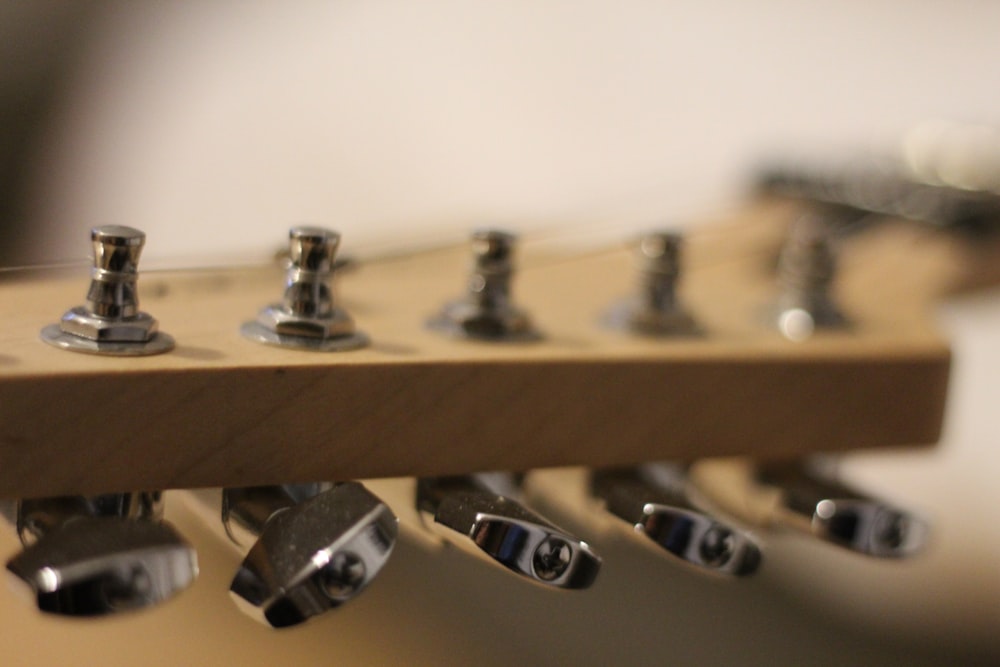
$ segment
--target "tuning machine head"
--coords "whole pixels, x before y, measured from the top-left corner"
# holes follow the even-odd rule
[[[40,611],[67,616],[93,616],[113,614],[153,606],[172,597],[192,584],[198,573],[196,553],[169,524],[159,521],[160,509],[159,494],[133,493],[86,497],[67,497],[20,501],[17,510],[18,530],[27,547],[8,562],[7,569],[32,588]]]
[[[596,471],[591,476],[591,493],[604,503],[605,509],[631,526],[634,533],[644,536],[663,552],[700,570],[724,575],[743,576],[754,574],[762,562],[760,548],[745,530],[711,516],[693,500],[684,467],[678,464],[654,463],[631,468]]]
[[[72,308],[64,314],[60,322],[46,327],[40,332],[42,340],[54,346],[73,351],[93,354],[115,356],[142,356],[162,353],[174,349],[173,337],[158,331],[158,321],[147,313],[140,311],[137,288],[139,258],[145,242],[145,234],[140,230],[123,226],[103,226],[90,230],[93,249],[93,266],[86,304]]]
[[[419,479],[417,489],[417,506],[430,524],[440,527],[440,535],[530,581],[558,589],[586,589],[593,584],[600,569],[601,559],[587,543],[557,527],[510,497],[516,486],[503,474],[491,474]]]
[[[678,231],[663,229],[644,233],[636,245],[635,257],[639,284],[635,295],[616,304],[612,307],[606,318],[611,327],[639,335],[653,337],[681,337],[696,336],[704,333],[684,306],[677,293],[682,273],[683,237]]]
[[[255,320],[243,324],[241,331],[245,337],[256,342],[289,348],[328,352],[351,350],[366,346],[370,340],[367,335],[357,330],[352,319],[343,308],[336,305],[331,284],[335,267],[334,259],[341,238],[338,232],[324,228],[309,226],[296,226],[289,229],[289,265],[286,272],[285,288],[282,301],[263,308]]]
[[[542,336],[534,326],[528,314],[513,303],[511,285],[515,269],[513,260],[516,238],[513,234],[496,229],[481,229],[473,233],[471,241],[472,264],[467,291],[464,297],[445,305],[443,309],[428,321],[429,328],[453,337],[496,342],[522,342],[538,340]]]
[[[806,340],[817,330],[841,329],[849,326],[849,322],[833,299],[832,288],[836,276],[837,260],[835,244],[836,226],[833,213],[821,211],[817,209],[798,218],[791,227],[779,256],[778,273],[780,292],[777,309],[777,327],[787,339],[798,342]]]
[[[232,581],[230,592],[240,608],[259,621],[276,628],[294,626],[351,600],[368,586],[389,559],[397,534],[397,519],[386,505],[357,482],[332,485],[290,485],[224,490],[223,519],[230,536],[245,532],[257,537]]]

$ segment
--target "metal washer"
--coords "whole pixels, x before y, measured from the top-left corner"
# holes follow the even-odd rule
[[[126,357],[155,355],[171,351],[175,346],[175,341],[173,337],[163,332],[157,332],[149,341],[135,342],[96,341],[64,332],[58,323],[47,326],[41,330],[40,335],[41,340],[55,347],[76,352],[97,355]]]
[[[363,332],[357,331],[349,335],[339,336],[324,339],[301,336],[295,336],[278,334],[255,321],[248,321],[243,324],[240,329],[242,335],[249,340],[259,343],[286,348],[325,352],[336,352],[353,350],[367,346],[370,342],[369,336]]]

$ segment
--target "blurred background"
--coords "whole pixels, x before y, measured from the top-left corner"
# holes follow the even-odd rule
[[[877,0],[862,5],[782,1],[465,3],[457,0],[297,3],[294,9],[269,2],[149,3],[41,1],[0,4],[0,172],[4,263],[26,263],[86,252],[79,239],[95,224],[133,224],[150,234],[145,258],[240,260],[281,243],[288,222],[310,220],[338,227],[351,244],[417,241],[486,221],[527,229],[559,223],[678,224],[738,205],[750,169],[772,154],[820,155],[895,148],[902,134],[926,118],[993,123],[1000,108],[997,72],[999,6],[972,0],[925,3]]]
[[[342,230],[347,248],[403,248],[462,238],[470,226],[490,222],[521,230],[605,223],[625,234],[661,221],[681,226],[741,207],[754,167],[776,155],[830,159],[869,151],[893,154],[906,134],[931,118],[992,126],[1000,125],[1000,4],[972,0],[809,3],[780,0],[677,2],[578,1],[475,3],[453,0],[346,2],[77,2],[7,0],[0,5],[0,266],[87,260],[86,230],[97,224],[128,224],[148,232],[144,263],[155,267],[261,261],[281,245],[289,222],[312,221]],[[938,538],[929,558],[899,570],[865,570],[850,560],[824,560],[828,578],[794,572],[740,612],[774,619],[773,632],[763,637],[759,625],[718,645],[711,611],[699,606],[689,583],[679,583],[698,619],[670,636],[679,643],[687,632],[707,648],[680,653],[692,664],[737,662],[750,644],[760,665],[801,660],[837,664],[996,659],[1000,654],[1000,533],[988,510],[996,506],[999,430],[994,417],[1000,374],[1000,309],[994,293],[947,306],[940,321],[956,341],[955,386],[944,444],[934,451],[853,456],[847,467],[863,480],[931,515]],[[584,615],[563,648],[585,664],[592,651],[594,615]],[[467,639],[467,659],[502,661],[476,653],[497,640],[485,625]],[[528,662],[546,653],[544,632],[534,631],[514,653]],[[447,623],[471,622],[453,608]],[[781,652],[782,628],[789,628],[789,651]]]

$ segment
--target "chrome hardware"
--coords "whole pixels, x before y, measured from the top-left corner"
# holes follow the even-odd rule
[[[517,490],[514,476],[501,473],[478,475],[419,479],[417,487],[417,506],[428,520],[445,528],[441,533],[513,572],[541,584],[563,589],[586,589],[593,583],[602,563],[587,543],[563,531],[509,497]]]
[[[245,337],[256,342],[285,347],[329,352],[355,349],[369,344],[368,336],[357,330],[350,316],[335,304],[331,284],[335,254],[340,242],[340,236],[337,232],[319,227],[297,226],[289,230],[289,266],[286,273],[285,289],[282,302],[268,306],[259,313],[257,319],[243,324],[240,330]]]
[[[608,320],[613,327],[626,329],[637,334],[663,337],[696,335],[701,333],[695,321],[683,306],[677,295],[677,288],[681,274],[683,239],[679,233],[670,231],[655,231],[643,235],[637,246],[638,271],[640,282],[636,297],[614,306]]]
[[[606,509],[633,527],[635,532],[645,536],[661,549],[685,562],[706,570],[729,575],[742,576],[753,574],[762,562],[759,548],[745,531],[718,521],[701,510],[692,501],[685,470],[681,465],[655,463],[632,468],[594,472],[591,477],[591,490],[594,496],[604,501]]]
[[[831,288],[836,272],[836,258],[833,246],[831,222],[818,213],[810,213],[798,219],[791,229],[780,254],[778,270],[781,291],[778,304],[777,326],[785,337],[794,341],[802,341],[808,339],[816,329],[827,329],[845,327],[848,323],[832,299]]]
[[[40,611],[69,616],[90,616],[110,614],[152,606],[168,599],[193,583],[198,571],[196,553],[169,524],[160,521],[162,506],[160,494],[143,492],[85,497],[61,497],[19,501],[14,511],[17,530],[26,548],[7,562],[7,568],[33,589]]]
[[[822,459],[761,463],[740,459],[701,460],[692,465],[691,477],[698,491],[716,506],[754,526],[790,528],[865,555],[886,558],[904,558],[917,554],[926,543],[929,529],[924,521],[907,512],[865,495],[839,480],[829,464]]]
[[[356,481],[337,484],[306,484],[224,489],[221,516],[227,532],[236,543],[245,547],[252,544],[231,585],[230,591],[238,605],[253,617],[275,628],[294,626],[353,599],[374,579],[389,558],[397,536],[397,519],[386,505]]]
[[[514,305],[511,296],[511,282],[514,271],[513,256],[516,237],[503,231],[487,229],[474,232],[472,239],[473,264],[467,292],[464,298],[448,304],[427,323],[433,329],[452,336],[474,339],[496,341],[530,341],[542,337],[533,326],[528,314]]]
[[[924,546],[929,529],[925,522],[906,512],[864,495],[835,479],[833,475],[801,462],[761,464],[757,469],[757,483],[779,492],[781,500],[776,512],[776,522],[805,530],[821,539],[866,555],[885,558],[900,558],[912,556]]]
[[[78,352],[115,356],[142,356],[167,352],[175,346],[171,336],[158,331],[158,323],[152,316],[139,310],[137,287],[138,274],[137,267],[146,236],[141,230],[121,226],[105,226],[92,229],[93,259],[92,277],[85,305],[72,308],[64,314],[60,322],[43,328],[41,332],[42,340],[57,347]]]

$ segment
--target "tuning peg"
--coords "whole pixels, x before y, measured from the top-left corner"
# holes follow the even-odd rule
[[[129,493],[86,497],[63,497],[20,501],[16,510],[17,530],[27,548],[7,562],[7,569],[32,588],[40,611],[69,616],[97,616],[148,607],[167,600],[191,584],[198,573],[195,551],[166,523],[160,521],[162,502],[159,493]]]
[[[502,473],[419,479],[417,487],[417,506],[429,521],[444,528],[440,533],[515,573],[540,584],[563,589],[586,589],[593,583],[601,566],[601,560],[586,542],[565,532],[511,498],[518,488],[513,476]]]
[[[752,464],[733,461],[701,463],[695,477],[698,489],[714,503],[745,520],[756,525],[789,527],[861,554],[883,558],[906,558],[918,553],[926,543],[929,530],[926,522],[910,513],[864,494],[838,479],[828,470],[824,470],[814,463],[799,461]]]
[[[286,274],[285,289],[282,302],[265,307],[254,320],[243,324],[241,331],[245,337],[256,342],[285,347],[327,352],[350,350],[365,346],[369,341],[368,335],[356,330],[353,320],[346,311],[335,304],[331,285],[335,264],[334,258],[340,242],[340,233],[319,227],[298,226],[289,229],[289,264]]]
[[[635,533],[643,535],[658,547],[674,557],[702,569],[728,575],[743,576],[755,573],[761,562],[761,551],[745,531],[720,521],[698,508],[692,500],[684,466],[656,462],[636,467],[593,472],[591,476],[591,493],[605,503],[606,509],[633,527]]]
[[[831,288],[836,275],[837,264],[834,243],[834,230],[830,216],[821,214],[814,211],[801,216],[791,227],[779,257],[778,274],[781,291],[778,304],[777,326],[785,337],[794,341],[802,341],[809,338],[816,329],[831,329],[842,328],[850,324],[832,298]]]
[[[527,313],[514,304],[511,295],[511,284],[514,271],[513,257],[516,237],[509,233],[493,229],[483,229],[473,233],[471,242],[473,261],[467,291],[464,297],[445,306],[428,324],[433,329],[455,337],[493,341],[527,341],[540,339],[540,334],[534,327]]]
[[[93,249],[93,266],[86,304],[71,309],[65,313],[59,323],[47,326],[41,332],[42,340],[57,347],[78,352],[115,356],[141,356],[161,353],[174,349],[173,337],[158,331],[158,323],[152,316],[139,310],[137,286],[139,257],[145,242],[145,234],[139,230],[122,226],[103,226],[90,230]]]
[[[635,296],[614,306],[608,316],[609,324],[613,327],[627,330],[640,335],[665,337],[699,335],[701,331],[694,319],[687,311],[678,297],[677,290],[682,270],[683,237],[680,233],[668,230],[660,230],[644,234],[639,241],[636,252],[639,287]]]
[[[244,546],[252,544],[231,585],[230,591],[240,607],[256,619],[276,628],[292,626],[343,604],[357,596],[375,577],[390,557],[397,534],[397,519],[386,505],[356,481],[337,484],[304,484],[224,489],[221,515],[226,531],[235,542]]]

